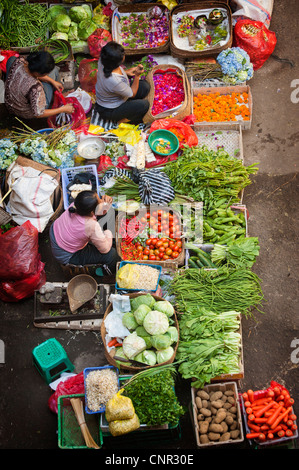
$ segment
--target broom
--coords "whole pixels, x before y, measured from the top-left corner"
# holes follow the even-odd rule
[[[76,416],[79,425],[87,447],[92,448],[98,449],[100,448],[93,439],[86,424],[85,419],[82,400],[79,398],[71,398],[70,401]]]

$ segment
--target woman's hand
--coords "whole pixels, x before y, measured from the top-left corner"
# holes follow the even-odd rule
[[[60,82],[53,80],[53,83],[52,84],[55,89],[59,92],[62,92],[64,89],[63,85]]]
[[[74,105],[70,103],[65,105],[60,108],[60,112],[66,113],[68,114],[72,114],[75,110],[74,106],[72,106]]]
[[[103,195],[102,199],[101,197],[101,202],[103,203],[112,204],[113,200],[113,198],[112,197],[107,195]]]
[[[139,75],[137,76],[141,75],[144,71],[144,67],[140,64],[136,67],[135,71],[135,75]]]

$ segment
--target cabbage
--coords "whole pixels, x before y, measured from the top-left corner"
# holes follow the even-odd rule
[[[171,344],[171,337],[167,334],[166,333],[162,335],[155,335],[151,337],[152,346],[156,349],[158,350],[167,349]]]
[[[143,326],[138,326],[136,329],[136,331],[137,335],[143,338],[146,343],[146,347],[149,348],[150,348],[152,347],[152,343],[151,338],[152,338],[146,331]]]
[[[55,32],[51,37],[51,39],[56,40],[62,39],[68,41],[68,34],[66,33],[59,32]]]
[[[144,304],[141,304],[134,312],[134,316],[136,320],[136,322],[140,325],[142,325],[145,317],[151,310],[152,309],[148,306]]]
[[[138,324],[136,321],[136,320],[133,313],[131,312],[125,312],[122,318],[122,322],[125,327],[129,330],[134,330],[137,328]]]
[[[173,316],[174,312],[174,308],[170,302],[166,300],[162,300],[164,301],[159,301],[155,302],[153,309],[164,313],[169,317]]]
[[[168,334],[171,340],[171,344],[176,343],[178,341],[179,337],[177,328],[174,326],[170,326],[167,331],[166,334],[167,336]]]
[[[117,347],[119,348],[115,348],[115,356],[125,359],[128,359],[126,355],[125,355],[122,347]],[[128,361],[127,363],[126,361],[126,365],[128,365],[132,364]],[[116,359],[115,359],[116,361],[118,360]]]
[[[155,365],[157,361],[156,353],[154,351],[148,350],[144,350],[144,351],[136,356],[135,356],[134,360],[138,361],[151,366]]]
[[[67,11],[64,6],[60,5],[52,5],[48,10],[48,18],[52,23],[56,16],[58,16],[59,14],[63,14],[67,15]]]
[[[150,294],[144,294],[146,295],[141,295],[131,299],[131,308],[133,311],[137,309],[139,306],[139,305],[143,304],[148,305],[152,310],[153,305],[155,304],[155,300],[153,296]]]
[[[72,21],[76,23],[79,23],[84,20],[88,19],[92,18],[91,17],[85,8],[81,5],[79,6],[75,6],[69,9],[69,16]],[[89,9],[90,11],[90,8],[86,5]]]
[[[70,27],[71,21],[70,17],[68,15],[62,14],[60,14],[56,16],[52,24],[52,29],[55,31],[59,32],[68,33]]]
[[[139,337],[136,332],[135,330],[134,332],[124,338],[122,348],[123,346],[123,351],[126,357],[130,359],[132,359],[138,354],[144,350],[146,349],[146,344],[143,338]]]
[[[83,40],[87,40],[90,35],[98,28],[97,24],[92,21],[93,20],[87,19],[82,21],[81,21],[78,26],[78,35],[79,39]]]
[[[68,39],[74,41],[78,40],[78,27],[76,23],[75,22],[71,22],[71,23],[68,34]]]
[[[172,346],[170,346],[166,349],[165,349],[157,351],[156,355],[157,357],[157,362],[158,364],[169,361],[172,357],[174,353],[174,350]]]
[[[91,19],[93,17],[93,13],[89,5],[84,5],[86,4],[82,5],[82,7],[85,11],[87,15],[87,19]]]
[[[86,51],[88,47],[88,45],[87,41],[80,40],[76,41],[69,40],[69,42],[72,48],[73,53],[81,53]]]
[[[151,335],[156,335],[163,334],[168,330],[169,326],[168,318],[167,317],[164,313],[154,310],[149,312],[146,316],[144,320],[143,325],[146,331]]]

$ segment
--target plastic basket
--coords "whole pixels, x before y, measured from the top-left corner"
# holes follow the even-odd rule
[[[101,367],[99,367],[85,368],[83,372],[84,379],[85,395],[85,412],[88,414],[97,414],[105,412],[106,407],[102,406],[98,411],[93,411],[87,407],[87,390],[86,383],[87,375],[92,371],[94,371],[106,369],[111,369],[115,371],[117,375],[118,383],[118,388],[119,386],[119,371],[116,367],[109,365]]]
[[[75,395],[58,396],[58,445],[60,449],[89,449],[86,445],[79,425],[70,401],[71,398],[81,398],[84,403],[85,399],[84,394],[79,394]],[[102,433],[97,416],[86,415],[85,420],[88,428],[94,440],[101,448],[103,444],[103,440]]]
[[[61,169],[61,174],[62,188],[63,194],[64,208],[66,211],[69,206],[69,196],[67,188],[68,184],[72,182],[76,174],[84,172],[88,173],[92,173],[96,178],[96,190],[98,194],[99,192],[99,186],[97,170],[96,165],[92,164],[89,165],[81,166]]]
[[[149,266],[158,270],[159,272],[159,274],[156,287],[155,288],[155,289],[149,291],[145,289],[125,289],[118,286],[117,281],[116,281],[115,285],[115,289],[119,291],[137,292],[143,291],[146,292],[156,292],[158,288],[161,274],[162,270],[162,266],[156,265],[150,265],[146,263],[134,262],[133,260],[132,262],[128,261],[121,261],[119,265],[119,269],[121,269],[124,265],[129,264],[134,264],[143,265],[149,267]]]

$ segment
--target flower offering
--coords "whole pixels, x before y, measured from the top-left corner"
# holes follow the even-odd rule
[[[152,16],[148,17],[145,13],[142,14],[132,13],[130,15],[126,15],[120,18],[121,34],[120,41],[124,48],[134,48],[138,49],[143,48],[156,48],[165,44],[169,37],[168,17],[163,12],[163,16]]]
[[[185,98],[185,95],[182,77],[178,75],[174,70],[170,72],[159,73],[154,73],[153,77],[155,93],[152,110],[152,115],[154,116],[159,114],[163,112],[174,108],[182,104]]]
[[[234,92],[226,95],[225,94],[221,95],[218,93],[212,93],[208,95],[200,94],[194,97],[194,113],[197,122],[221,122],[236,121],[240,120],[247,121],[250,119],[250,112],[248,104],[248,93],[245,92],[241,93]]]

